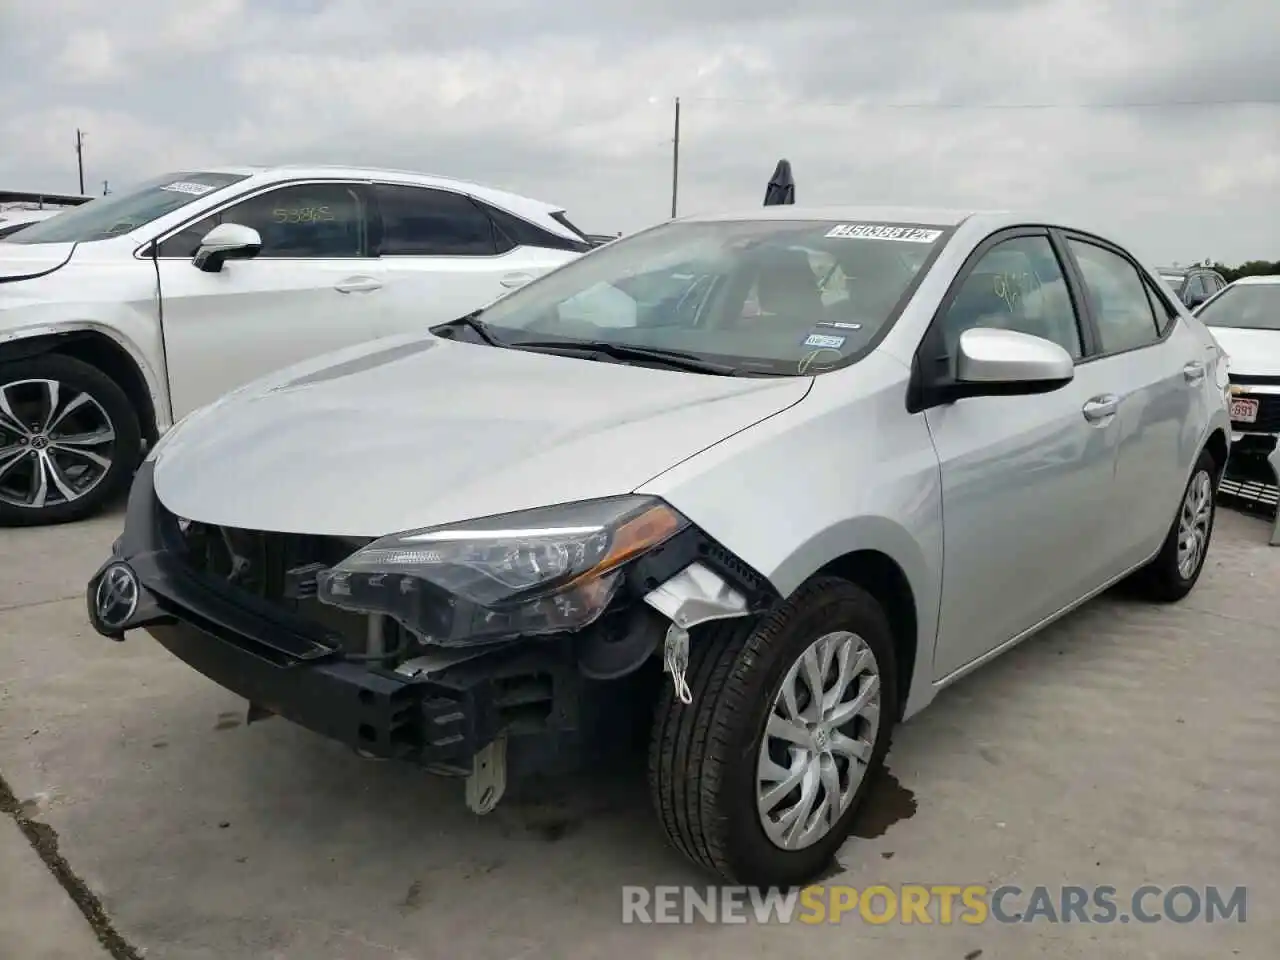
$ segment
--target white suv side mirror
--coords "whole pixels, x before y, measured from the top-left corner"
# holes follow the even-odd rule
[[[251,259],[260,253],[262,246],[261,236],[256,229],[234,223],[222,223],[210,230],[203,238],[192,262],[195,267],[205,272],[219,272],[227,259]]]

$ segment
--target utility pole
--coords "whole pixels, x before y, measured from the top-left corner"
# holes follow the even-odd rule
[[[680,123],[680,99],[676,96],[674,104],[674,127],[673,142],[672,175],[671,218],[675,219],[677,215],[678,183],[679,171]]]
[[[103,196],[109,195],[109,182],[106,180],[102,181],[103,189]]]
[[[76,134],[76,150],[79,179],[79,191],[82,196],[85,192],[84,177],[83,154],[82,148],[83,142],[83,132],[77,127]]]

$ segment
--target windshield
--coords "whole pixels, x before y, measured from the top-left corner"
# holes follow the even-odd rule
[[[128,233],[203,196],[246,179],[248,175],[204,172],[179,172],[157,177],[130,191],[96,199],[29,227],[6,238],[7,242],[27,244],[65,242],[86,242],[103,240]]]
[[[1262,330],[1280,331],[1280,283],[1268,284],[1247,284],[1228,287],[1219,296],[1208,302],[1196,315],[1206,326]]]
[[[669,223],[603,246],[498,301],[479,316],[493,333],[508,344],[593,342],[685,353],[747,374],[802,375],[847,364],[867,352],[905,304],[919,276],[950,235],[950,228],[926,224],[790,221]]]

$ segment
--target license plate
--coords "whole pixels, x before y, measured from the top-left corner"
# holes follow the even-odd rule
[[[1230,418],[1233,422],[1248,423],[1256,422],[1259,408],[1259,401],[1252,399],[1233,398],[1230,402]]]

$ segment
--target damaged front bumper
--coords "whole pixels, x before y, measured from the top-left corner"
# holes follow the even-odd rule
[[[469,777],[469,803],[480,813],[492,808],[508,776],[569,772],[617,751],[620,732],[631,729],[634,713],[618,684],[626,680],[642,690],[644,666],[663,648],[670,673],[682,668],[669,654],[698,622],[757,613],[776,599],[769,584],[694,530],[638,561],[628,580],[635,585],[613,623],[625,624],[602,643],[603,623],[583,632],[460,649],[399,649],[399,656],[378,656],[365,647],[353,652],[350,634],[301,611],[302,604],[252,594],[194,568],[186,556],[181,522],[162,507],[154,493],[151,462],[142,466],[131,489],[124,533],[87,586],[88,617],[97,632],[116,641],[141,628],[178,658],[251,704],[251,716],[278,715],[372,757],[411,761],[443,774]]]

